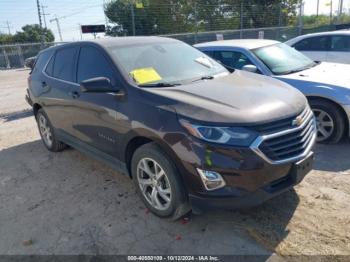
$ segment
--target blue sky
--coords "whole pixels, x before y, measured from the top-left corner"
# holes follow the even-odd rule
[[[57,42],[59,39],[57,28],[55,22],[50,23],[49,20],[55,16],[60,17],[67,16],[66,18],[60,19],[60,23],[62,31],[63,39],[65,41],[79,40],[81,36],[80,35],[79,24],[105,24],[105,19],[103,11],[103,0],[39,0],[45,6],[47,6],[44,11],[50,15],[46,16],[47,27],[49,28],[54,32]],[[36,0],[0,0],[0,31],[7,32],[6,21],[10,21],[10,28],[13,33],[21,29],[22,25],[29,24],[38,23],[38,18],[36,4]],[[311,14],[316,13],[317,0],[304,0],[305,4],[305,14]],[[323,13],[329,14],[329,8],[325,5],[331,1],[329,0],[320,0],[320,12]],[[349,13],[350,0],[344,0],[344,7]],[[333,7],[336,12],[338,6],[338,0],[333,0]],[[93,37],[89,34],[83,35],[83,39],[88,39]]]

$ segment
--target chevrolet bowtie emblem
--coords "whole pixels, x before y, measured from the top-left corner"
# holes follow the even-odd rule
[[[297,117],[294,121],[293,119],[292,125],[295,126],[301,126],[303,123],[303,118],[299,116],[300,117]]]

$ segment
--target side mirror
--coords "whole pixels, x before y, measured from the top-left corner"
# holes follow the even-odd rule
[[[109,79],[105,77],[96,77],[98,78],[93,78],[85,80],[80,83],[80,86],[81,92],[84,92],[89,93],[87,92],[96,93],[101,93],[117,91],[113,89],[110,79]]]
[[[245,71],[253,73],[257,73],[258,71],[257,67],[254,65],[246,65],[242,67],[242,70]]]

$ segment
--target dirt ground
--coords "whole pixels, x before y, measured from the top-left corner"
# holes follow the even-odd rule
[[[132,182],[125,176],[119,174],[108,167],[72,149],[56,154],[48,152],[41,143],[34,119],[24,99],[28,70],[11,71],[0,71],[0,254],[199,254],[272,255],[350,255],[350,144],[348,140],[339,145],[316,146],[316,161],[314,169],[298,187],[254,209],[243,211],[222,211],[208,212],[198,216],[192,216],[189,220],[173,222],[158,218],[147,212],[143,204],[135,193]]]

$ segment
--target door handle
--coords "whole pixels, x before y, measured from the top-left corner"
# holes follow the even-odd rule
[[[69,94],[73,97],[71,98],[76,99],[80,97],[80,94],[76,91],[72,91],[74,92],[69,92]]]

